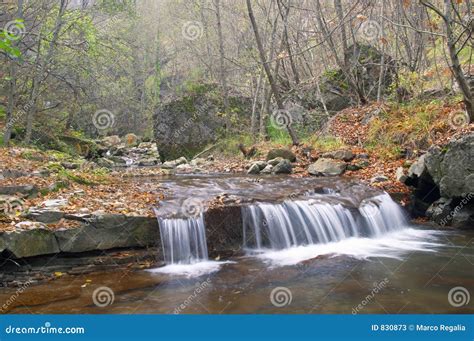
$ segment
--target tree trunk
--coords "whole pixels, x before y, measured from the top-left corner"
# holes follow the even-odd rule
[[[63,16],[66,10],[68,0],[61,0],[58,14],[53,31],[52,38],[48,50],[44,59],[41,58],[40,53],[41,35],[39,38],[37,57],[37,64],[33,80],[29,103],[31,104],[28,108],[26,116],[26,128],[25,143],[27,144],[31,142],[33,123],[34,117],[36,113],[39,88],[42,82],[45,80],[44,73],[53,56],[56,45],[59,38],[59,34],[63,24]]]
[[[254,14],[252,9],[251,0],[246,0],[247,7],[249,16],[251,22],[255,37],[260,57],[261,63],[262,63],[271,89],[279,110],[285,110],[283,103],[281,99],[279,91],[272,74],[269,66],[266,61],[265,54],[261,40],[256,21]],[[290,136],[292,140],[293,145],[299,145],[299,142],[295,132],[291,126],[291,121],[286,127]]]
[[[228,98],[228,90],[226,73],[225,66],[225,56],[224,43],[222,29],[221,15],[220,6],[220,0],[215,0],[216,13],[217,25],[218,38],[219,42],[219,47],[220,59],[219,57],[220,65],[220,79],[225,110],[227,111],[229,107]]]

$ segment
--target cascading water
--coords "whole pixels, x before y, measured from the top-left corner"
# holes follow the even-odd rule
[[[244,247],[251,249],[265,249],[280,250],[298,246],[336,242],[353,237],[378,237],[386,233],[400,229],[408,225],[403,213],[396,203],[392,200],[388,194],[382,194],[362,202],[358,210],[351,210],[339,204],[332,204],[314,199],[295,201],[286,201],[281,204],[271,204],[263,203],[242,208],[244,231]]]
[[[208,251],[206,241],[205,227],[202,212],[198,217],[185,219],[158,219],[162,243],[164,257],[166,264],[191,264],[208,260]]]

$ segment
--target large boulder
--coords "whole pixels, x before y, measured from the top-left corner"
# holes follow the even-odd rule
[[[296,156],[291,150],[287,149],[271,149],[268,153],[266,159],[267,161],[270,160],[274,159],[278,157],[289,160],[291,162],[295,162],[296,160]]]
[[[289,160],[285,159],[281,161],[278,164],[273,167],[272,172],[275,174],[291,174],[292,170],[292,166]]]
[[[474,227],[472,223],[474,219],[474,167],[474,134],[472,133],[457,139],[453,139],[444,147],[433,146],[410,167],[405,184],[415,187],[411,208],[414,215],[427,215],[440,224],[462,228]]]
[[[154,128],[155,138],[158,143],[158,148],[163,162],[182,155],[189,156],[194,155],[216,140],[219,134],[227,129],[233,121],[241,122],[248,120],[252,102],[250,98],[235,96],[228,96],[229,105],[226,116],[222,114],[226,111],[219,88],[214,84],[203,84],[194,89],[186,91],[178,98],[174,98],[163,103],[154,117]]]
[[[343,174],[347,166],[345,162],[338,160],[331,159],[325,158],[320,158],[314,163],[309,166],[308,170],[309,174],[313,175],[336,176]]]

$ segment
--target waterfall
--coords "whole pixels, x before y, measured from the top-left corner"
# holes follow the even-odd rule
[[[201,213],[198,217],[185,219],[158,219],[163,249],[164,259],[167,264],[190,264],[208,260],[208,254],[203,214]]]
[[[313,199],[293,201],[286,201],[280,204],[274,204],[262,203],[242,208],[244,241],[244,247],[252,249],[266,249],[279,250],[297,246],[335,242],[352,237],[376,237],[388,232],[403,228],[407,222],[400,208],[387,194],[383,194],[363,201],[358,209],[351,210],[339,204],[330,204]]]

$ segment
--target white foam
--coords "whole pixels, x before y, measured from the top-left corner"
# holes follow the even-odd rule
[[[286,266],[293,265],[312,258],[323,255],[330,255],[333,257],[340,255],[344,255],[360,259],[379,257],[402,259],[404,254],[411,251],[419,251],[436,252],[435,248],[443,245],[436,242],[437,236],[442,232],[430,230],[421,230],[410,228],[387,233],[380,237],[374,238],[360,238],[354,237],[335,242],[294,247],[278,251],[270,250],[260,250],[256,256],[266,262],[271,266]]]
[[[187,277],[197,277],[213,273],[219,270],[222,265],[230,263],[234,263],[229,261],[204,261],[188,264],[172,264],[162,267],[154,269],[146,270],[149,272],[156,273],[160,273],[174,275],[179,275]]]

